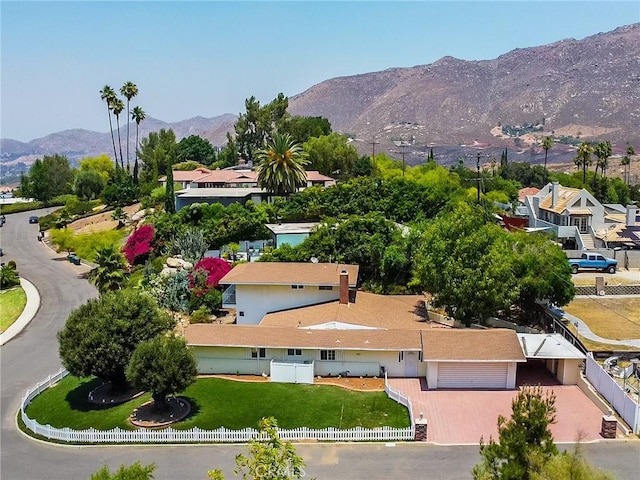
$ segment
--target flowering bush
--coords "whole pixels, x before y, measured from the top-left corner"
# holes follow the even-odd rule
[[[122,251],[128,261],[132,265],[145,259],[152,250],[152,241],[154,233],[154,227],[150,224],[142,226],[133,232],[129,237]]]
[[[206,257],[196,263],[190,276],[190,287],[195,290],[201,289],[205,293],[212,288],[218,287],[220,279],[231,270],[231,266],[225,261],[221,259],[212,257]]]

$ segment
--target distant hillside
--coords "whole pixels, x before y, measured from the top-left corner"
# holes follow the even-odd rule
[[[377,152],[386,152],[397,158],[401,158],[401,148],[394,143],[404,142],[407,163],[421,163],[432,147],[438,161],[445,164],[454,163],[461,155],[474,165],[476,152],[482,152],[484,164],[508,146],[511,160],[541,163],[544,155],[538,143],[541,136],[553,135],[556,143],[549,153],[549,162],[570,162],[575,154],[574,145],[584,140],[612,140],[615,154],[623,154],[627,141],[640,148],[640,22],[580,40],[568,39],[548,45],[511,51],[493,60],[467,61],[445,57],[431,64],[405,68],[393,68],[383,71],[326,80],[291,98],[289,112],[295,115],[323,116],[329,119],[334,130],[350,135],[361,153],[371,153],[373,141]],[[45,154],[62,153],[75,160],[84,156],[112,152],[110,134],[79,130],[67,130],[25,143],[7,139],[1,139],[0,177],[27,167],[36,158]],[[227,131],[232,131],[236,115],[227,114],[212,118],[196,117],[172,124],[148,117],[141,125],[141,138],[162,128],[172,128],[179,139],[192,134],[202,135],[216,145],[225,145]]]

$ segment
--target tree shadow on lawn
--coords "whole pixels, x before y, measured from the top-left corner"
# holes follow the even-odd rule
[[[198,402],[195,398],[182,395],[178,398],[182,398],[190,403],[191,407],[190,412],[188,416],[171,426],[175,429],[189,429],[195,426],[194,421],[196,416],[201,412],[201,408]]]
[[[69,391],[66,396],[65,399],[68,403],[71,409],[83,412],[100,410],[110,406],[109,404],[105,405],[96,404],[89,401],[88,396],[93,390],[104,384],[104,382],[96,377],[92,379],[84,382],[74,389]]]

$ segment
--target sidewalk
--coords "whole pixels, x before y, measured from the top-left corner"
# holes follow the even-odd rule
[[[25,292],[27,300],[24,310],[15,322],[6,330],[0,334],[0,345],[3,345],[9,341],[21,332],[35,316],[40,306],[40,296],[35,286],[30,282],[24,278],[20,278],[20,282],[21,286]]]

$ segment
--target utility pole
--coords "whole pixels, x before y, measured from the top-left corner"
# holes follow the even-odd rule
[[[405,171],[406,167],[405,160],[405,151],[409,144],[403,141],[393,141],[396,146],[401,148],[402,162],[403,163],[402,172],[403,178],[405,175]]]
[[[375,155],[375,145],[379,144],[381,142],[378,142],[374,139],[376,138],[374,136],[372,140],[370,143],[372,147],[372,152],[371,161],[373,170],[375,175],[376,166]]]

